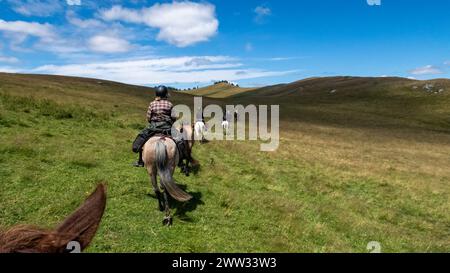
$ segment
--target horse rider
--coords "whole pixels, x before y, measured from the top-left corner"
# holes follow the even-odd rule
[[[201,107],[197,108],[196,118],[196,122],[203,122],[205,124],[204,114],[202,109],[200,108]]]
[[[139,160],[133,164],[136,167],[144,167],[144,163],[142,157],[142,149],[145,143],[153,136],[157,134],[171,136],[174,140],[178,148],[180,156],[179,165],[183,163],[183,159],[190,159],[190,152],[181,134],[175,129],[172,130],[172,126],[176,119],[173,110],[173,104],[168,99],[169,95],[167,86],[160,86],[156,88],[155,96],[156,95],[155,99],[149,105],[147,113],[148,126],[138,134],[133,144],[133,152],[139,153]]]
[[[231,119],[231,115],[230,111],[226,111],[223,116],[223,119],[224,123],[226,121],[230,121]]]

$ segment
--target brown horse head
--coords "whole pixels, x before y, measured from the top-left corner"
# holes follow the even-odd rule
[[[104,212],[106,204],[106,188],[104,184],[99,184],[96,189],[77,210],[69,216],[58,226],[52,230],[47,230],[30,226],[16,226],[4,232],[0,232],[0,253],[61,253],[68,252],[68,244],[75,241],[79,246],[81,251],[87,247],[95,235]]]

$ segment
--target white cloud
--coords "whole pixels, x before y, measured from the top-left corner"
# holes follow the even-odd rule
[[[144,17],[147,10],[148,9],[137,10],[124,8],[120,6],[114,6],[110,9],[101,11],[100,16],[103,19],[107,21],[113,21],[117,20],[134,23],[145,23],[145,19]]]
[[[229,57],[217,56],[202,56],[200,57],[183,57],[187,60],[182,64],[176,65],[170,68],[174,71],[186,71],[199,70],[212,69],[216,69],[235,68],[243,65],[233,58]]]
[[[157,58],[125,61],[105,62],[81,64],[63,65],[59,66],[55,65],[48,65],[39,67],[29,72],[74,76],[90,77],[95,78],[111,80],[125,83],[146,85],[151,84],[172,83],[176,82],[181,83],[198,83],[196,82],[208,83],[214,80],[221,79],[232,81],[264,77],[286,75],[295,71],[269,71],[257,69],[237,69],[241,65],[232,58],[224,56],[185,56],[187,57],[165,58]]]
[[[136,52],[143,51],[148,53],[149,47],[134,45],[127,41],[135,39],[135,34],[127,29],[120,26],[120,24],[109,25],[99,20],[91,19],[84,20],[77,18],[75,13],[69,11],[66,15],[66,20],[71,24],[58,29],[54,26],[47,23],[44,24],[35,22],[19,21],[5,21],[0,18],[0,37],[4,36],[5,40],[9,40],[9,49],[22,52],[32,52],[33,50],[50,52],[57,54],[66,54],[83,52],[118,53],[128,52],[134,48]],[[37,40],[27,39],[30,37],[37,37]]]
[[[129,51],[132,47],[128,41],[116,37],[100,35],[98,35],[89,39],[88,44],[89,48],[94,51],[98,52],[109,53],[118,53],[125,52]]]
[[[367,0],[367,4],[370,6],[380,6],[381,4],[381,0]]]
[[[431,65],[425,65],[427,66],[417,68],[409,71],[410,74],[415,75],[426,75],[441,74],[443,73],[441,69],[435,66]]]
[[[303,59],[307,57],[266,57],[264,58],[254,58],[251,60],[258,61],[263,61],[278,62],[294,60]]]
[[[59,0],[25,0],[27,1],[19,0],[8,0],[8,3],[10,3],[13,10],[18,13],[27,16],[32,16],[47,17],[52,15],[62,10],[62,7]]]
[[[13,57],[1,56],[0,54],[0,63],[7,63],[12,64],[17,63],[20,61],[17,58]]]
[[[444,62],[445,65],[450,65],[450,61],[445,61],[447,62]]]
[[[274,58],[269,58],[270,61],[286,61],[295,59],[297,58],[291,57],[272,57]]]
[[[59,39],[60,40],[55,40],[50,42],[46,41],[42,41],[37,43],[32,48],[41,51],[46,51],[51,53],[60,54],[69,54],[81,52],[86,51],[88,50],[84,44],[82,44],[82,41],[75,40],[71,40]]]
[[[101,27],[103,26],[101,22],[97,20],[93,19],[88,19],[84,20],[79,18],[73,17],[67,17],[67,19],[69,22],[71,24],[80,28],[86,29],[87,28],[96,28]]]
[[[257,23],[263,23],[265,18],[271,15],[272,13],[271,9],[267,7],[263,6],[257,6],[254,10],[255,15],[254,20]]]
[[[105,28],[104,23],[98,20],[94,19],[85,19],[85,20],[78,18],[74,12],[70,11],[66,13],[66,18],[69,23],[79,28],[86,29],[92,29]]]
[[[254,12],[258,15],[262,16],[266,16],[271,15],[271,9],[263,6],[259,6],[255,8]]]
[[[108,10],[102,11],[100,15],[104,20],[111,21],[118,20],[131,23],[145,24],[150,27],[159,29],[157,36],[158,40],[167,42],[179,47],[184,47],[208,40],[217,33],[219,22],[216,17],[215,10],[215,6],[207,3],[181,2],[172,2],[174,3],[156,4],[150,7],[139,10],[124,8],[120,6],[115,6]]]
[[[80,6],[82,4],[81,1],[82,0],[66,0],[67,4],[71,6]]]
[[[29,36],[33,36],[38,37],[44,40],[51,40],[56,36],[53,30],[53,27],[49,24],[43,24],[34,22],[16,21],[5,21],[0,18],[0,31],[2,31],[10,34],[24,36],[24,37]]]
[[[0,72],[9,73],[16,73],[20,72],[20,71],[14,68],[6,67],[0,67]]]

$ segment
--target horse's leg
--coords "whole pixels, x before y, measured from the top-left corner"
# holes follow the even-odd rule
[[[201,164],[199,162],[199,161],[194,158],[191,156],[190,159],[190,161],[189,161],[191,165],[191,166],[196,167]]]
[[[163,225],[169,226],[172,225],[172,218],[170,214],[169,199],[168,194],[166,188],[163,193],[164,199],[164,206],[165,216],[163,220]]]
[[[194,131],[195,136],[195,140],[196,140],[200,143],[202,143],[203,136],[202,131],[202,129],[200,125],[196,125],[195,132]]]
[[[185,139],[184,146],[185,144],[186,154],[186,158],[184,158],[185,163],[183,171],[186,176],[189,176],[190,170],[190,165],[189,165],[191,161],[191,149],[189,145],[190,145],[188,141],[186,140]]]
[[[177,154],[179,154],[179,158],[178,167],[180,167],[180,172],[186,175],[187,177],[189,174],[189,163],[190,151],[188,151],[189,149],[189,143],[185,140],[183,140],[184,150],[186,151],[181,151]]]
[[[189,161],[188,159],[184,159],[183,158],[182,163],[180,167],[182,169],[179,171],[187,176],[189,176]]]
[[[187,160],[187,165],[190,169],[189,164],[194,167],[198,166],[199,164],[199,162],[195,159],[193,158],[192,154],[192,150],[193,144],[190,144],[188,140],[188,142],[189,152],[188,151],[189,157]]]
[[[203,135],[201,130],[200,129],[197,133],[197,139],[200,144],[201,144],[203,139]]]
[[[181,167],[181,173],[186,174],[184,175],[189,176],[189,160],[187,159],[183,159],[182,161],[183,163]]]
[[[157,171],[155,166],[151,166],[153,167],[148,167],[149,171],[148,170],[150,177],[151,181],[153,190],[158,200],[158,208],[161,212],[162,211],[164,210],[164,206],[162,198],[163,197],[159,187],[158,188],[157,179]]]

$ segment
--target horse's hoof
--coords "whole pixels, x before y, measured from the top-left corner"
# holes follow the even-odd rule
[[[164,207],[160,204],[158,207],[159,211],[162,211],[160,212],[164,211]]]
[[[163,222],[162,222],[164,226],[171,226],[173,222],[172,219],[172,217],[164,217]]]

